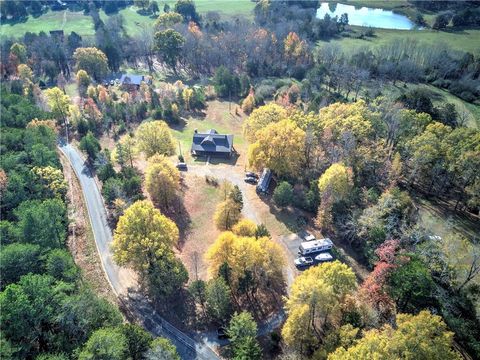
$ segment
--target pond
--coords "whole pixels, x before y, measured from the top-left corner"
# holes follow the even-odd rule
[[[352,5],[322,2],[320,7],[317,11],[317,18],[323,19],[326,14],[330,15],[332,17],[336,16],[340,17],[343,13],[348,13],[349,25],[363,26],[388,29],[409,30],[415,28],[416,25],[409,19],[405,16],[387,10],[363,7],[356,7]]]

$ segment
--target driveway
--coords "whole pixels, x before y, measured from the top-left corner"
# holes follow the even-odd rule
[[[176,347],[182,359],[199,359],[203,360],[220,359],[216,354],[202,339],[189,336],[173,326],[157,314],[150,303],[138,290],[134,273],[127,269],[117,266],[113,261],[111,249],[112,233],[107,221],[107,214],[104,203],[95,179],[89,170],[84,159],[78,151],[69,144],[60,143],[59,148],[69,161],[79,180],[83,193],[102,266],[109,282],[113,290],[118,297],[123,308],[129,316],[140,321],[144,327],[155,335],[168,338]]]
[[[190,174],[202,177],[208,175],[216,178],[221,181],[226,180],[239,187],[242,192],[243,198],[243,207],[242,212],[243,216],[253,221],[258,224],[262,223],[262,217],[258,208],[253,205],[253,198],[258,196],[255,191],[255,186],[244,182],[244,174],[240,167],[226,164],[212,164],[206,163],[188,164],[188,170],[186,176]],[[301,240],[296,234],[291,234],[287,236],[281,236],[273,240],[280,243],[286,252],[287,258],[287,263],[284,269],[288,289],[289,289],[296,275],[297,271],[292,261],[296,256],[299,244]],[[292,245],[293,240],[298,240],[298,245]]]

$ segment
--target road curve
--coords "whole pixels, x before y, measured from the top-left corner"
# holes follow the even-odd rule
[[[118,266],[113,262],[112,253],[110,247],[112,240],[112,233],[107,221],[107,215],[104,203],[95,179],[79,152],[72,145],[60,141],[59,149],[69,161],[80,183],[86,204],[97,248],[105,274],[113,290],[119,298],[124,308],[135,318],[140,320],[145,328],[157,336],[162,336],[171,340],[177,348],[182,359],[189,360],[198,359],[203,360],[220,359],[216,353],[201,340],[194,339],[173,326],[157,314],[152,306],[145,297],[138,293],[134,274],[129,270]]]

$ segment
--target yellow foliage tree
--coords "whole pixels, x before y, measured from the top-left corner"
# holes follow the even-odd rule
[[[168,208],[172,201],[175,197],[176,193],[179,189],[180,176],[179,172],[175,167],[168,159],[161,155],[155,155],[150,158],[145,172],[146,188],[153,202],[164,208]]]
[[[326,328],[338,325],[343,302],[347,295],[351,294],[356,288],[356,278],[351,268],[338,261],[326,263],[319,266],[309,268],[295,279],[285,306],[289,315],[282,330],[283,339],[290,346],[301,346],[306,345],[315,346],[325,335]]]
[[[250,114],[253,110],[255,106],[255,97],[253,93],[252,92],[243,100],[242,105],[242,110],[246,115]]]
[[[61,121],[65,124],[68,117],[70,113],[70,99],[68,95],[65,95],[63,91],[57,87],[56,87],[45,90],[45,95],[47,98],[47,102],[51,110],[57,121]]]
[[[25,81],[26,80],[32,81],[33,77],[33,73],[29,66],[25,64],[19,64],[17,67],[17,72],[20,78]]]
[[[168,126],[164,121],[157,120],[153,121],[143,122],[137,129],[135,135],[137,142],[138,149],[145,154],[147,158],[148,158],[156,154],[165,155],[172,155],[174,152],[174,144],[172,135]]]
[[[352,170],[339,163],[334,163],[321,176],[318,183],[321,199],[321,204],[318,210],[316,221],[317,225],[324,228],[329,227],[332,221],[332,215],[331,213],[333,204],[339,201],[346,199],[350,193],[353,187]]]
[[[357,360],[380,359],[409,359],[428,360],[432,359],[445,360],[458,360],[462,358],[453,348],[453,333],[449,332],[441,317],[424,310],[417,315],[403,314],[397,315],[397,328],[393,329],[391,326],[387,325],[381,330],[371,330],[366,332],[363,337],[352,346],[347,349],[340,347],[333,353],[328,356],[328,360]]]
[[[112,248],[115,262],[120,265],[125,265],[140,273],[145,273],[150,267],[152,262],[156,262],[157,258],[163,257],[164,253],[177,243],[179,234],[178,229],[174,222],[165,216],[157,209],[153,205],[150,201],[144,200],[136,202],[126,209],[124,213],[120,218],[114,233]]]
[[[241,210],[240,206],[231,199],[228,199],[218,204],[216,210],[214,214],[214,221],[218,229],[223,230],[231,230],[234,225],[240,220],[241,216]]]
[[[190,110],[190,103],[193,96],[193,89],[187,87],[183,90],[182,95],[185,105],[186,110]]]
[[[321,126],[324,132],[328,130],[331,134],[333,140],[337,141],[341,140],[344,134],[348,132],[353,134],[358,141],[363,141],[369,138],[373,133],[372,120],[374,117],[363,100],[361,100],[354,103],[335,103],[321,109],[319,114]]]
[[[352,173],[351,169],[339,163],[335,163],[330,166],[321,176],[318,183],[319,190],[322,197],[327,196],[331,198],[335,202],[345,199],[349,194],[353,186]]]
[[[257,225],[252,221],[248,219],[241,219],[237,224],[233,226],[232,231],[234,233],[239,236],[244,236],[251,237],[255,236],[256,228],[257,230]]]
[[[211,246],[207,251],[206,256],[209,266],[209,273],[213,276],[217,275],[221,267],[227,265],[229,269],[229,279],[230,285],[233,291],[238,291],[239,281],[244,278],[247,272],[252,278],[251,284],[254,288],[252,292],[272,290],[280,293],[284,290],[285,284],[282,270],[285,263],[285,257],[283,251],[279,245],[267,237],[258,238],[238,236],[231,232],[223,232]]]
[[[46,167],[32,167],[31,172],[36,176],[36,183],[42,186],[44,190],[47,194],[47,196],[51,196],[63,198],[67,194],[68,186],[64,178],[62,171],[50,166]]]
[[[32,128],[40,126],[44,126],[49,128],[55,132],[57,131],[56,125],[54,120],[40,120],[37,118],[32,119],[27,125],[27,128]]]
[[[293,176],[298,174],[305,160],[305,132],[298,127],[293,121],[286,119],[275,123],[271,123],[256,133],[256,137],[257,141],[249,147],[248,154],[249,165],[258,169],[266,166],[280,176]]]
[[[245,122],[243,126],[243,131],[245,136],[250,142],[254,142],[256,139],[256,132],[264,128],[271,123],[275,123],[287,118],[287,111],[282,107],[273,103],[271,103],[260,107],[254,110],[249,117]]]

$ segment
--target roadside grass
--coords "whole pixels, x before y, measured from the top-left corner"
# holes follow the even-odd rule
[[[375,28],[373,37],[362,39],[350,37],[344,37],[335,39],[328,41],[319,41],[318,44],[324,44],[328,42],[334,44],[339,44],[343,49],[373,46],[381,46],[391,42],[392,40],[400,38],[405,40],[405,38],[425,43],[431,45],[441,44],[443,43],[455,50],[464,51],[480,54],[480,29],[466,29],[455,31],[438,31],[426,29],[422,30],[407,30],[381,29]],[[356,33],[360,33],[366,30],[364,27],[350,26]]]
[[[0,26],[0,33],[2,37],[13,37],[18,38],[28,32],[35,33],[45,32],[47,33],[52,30],[63,30],[66,35],[70,34],[73,31],[82,36],[87,36],[95,34],[92,18],[88,15],[85,15],[82,11],[78,12],[67,11],[50,11],[36,18],[29,16],[26,21],[13,23],[3,22]]]

